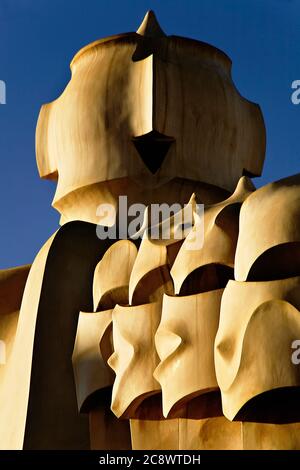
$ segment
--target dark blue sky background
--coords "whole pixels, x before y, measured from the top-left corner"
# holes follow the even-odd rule
[[[53,183],[40,180],[36,169],[34,143],[36,121],[41,104],[53,100],[62,92],[70,77],[69,63],[78,49],[90,42],[107,35],[136,30],[148,8],[154,9],[165,32],[195,38],[213,44],[226,52],[233,61],[233,77],[238,88],[245,97],[260,104],[264,115],[267,131],[267,154],[263,177],[254,181],[257,186],[299,171],[300,141],[299,137],[300,107],[291,103],[291,81],[300,78],[300,0],[130,0],[0,0],[0,79],[5,81],[7,86],[7,105],[0,105],[0,154],[1,162],[0,185],[0,206],[1,214],[0,237],[0,268],[30,263],[46,239],[57,229],[59,217],[51,205],[55,187]]]

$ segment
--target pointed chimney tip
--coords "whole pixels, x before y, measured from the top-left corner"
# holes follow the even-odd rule
[[[152,10],[148,10],[142,22],[137,31],[138,34],[147,37],[162,37],[166,36],[166,35],[160,26],[154,12]]]

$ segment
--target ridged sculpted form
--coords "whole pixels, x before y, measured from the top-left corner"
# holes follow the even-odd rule
[[[242,206],[240,218],[240,228],[235,261],[235,279],[239,281],[276,279],[293,276],[300,274],[300,173],[264,186],[253,193]]]
[[[230,281],[225,289],[221,306],[220,323],[215,344],[215,358],[217,378],[222,394],[223,413],[230,419],[243,415],[260,421],[273,419],[274,425],[279,415],[281,422],[296,422],[296,412],[280,411],[284,404],[294,407],[292,399],[295,387],[300,387],[300,369],[292,360],[292,343],[300,337],[300,208],[300,176],[296,175],[278,181],[261,188],[250,195],[243,204],[240,215],[240,227],[235,260],[235,281]],[[275,406],[276,400],[281,392],[281,401]],[[265,392],[272,392],[268,400]]]
[[[133,243],[127,240],[122,240],[113,244],[105,253],[95,268],[93,280],[93,290],[94,312],[81,312],[79,316],[76,339],[72,356],[78,404],[79,410],[83,410],[93,393],[113,385],[114,379],[113,371],[107,366],[107,361],[113,352],[112,337],[112,317],[113,309],[118,302],[128,303],[128,287],[131,270],[137,254],[137,249]],[[110,309],[104,309],[108,305]]]
[[[172,409],[178,402],[188,401],[196,396],[206,392],[218,389],[215,373],[213,345],[218,326],[221,297],[224,290],[218,290],[199,294],[180,297],[173,297],[165,295],[163,299],[162,317],[161,322],[155,336],[156,347],[161,361],[153,374],[162,387],[163,407],[163,413],[166,418]]]
[[[133,243],[127,240],[122,240],[113,244],[106,252],[96,267],[94,275],[93,288],[94,310],[103,310],[114,307],[117,303],[126,304],[128,303],[128,289],[131,272],[137,256],[137,248]]]
[[[215,361],[217,378],[222,394],[223,415],[232,420],[246,403],[251,399],[264,392],[284,387],[300,386],[300,369],[291,360],[292,351],[291,346],[294,340],[300,338],[300,276],[277,281],[255,282],[241,282],[229,281],[222,298],[219,329],[215,341]]]
[[[115,416],[132,420],[131,431],[135,449],[147,446],[144,440],[156,422],[158,435],[147,441],[152,449],[165,439],[176,448],[181,448],[185,438],[193,440],[205,448],[212,448],[209,440],[205,445],[205,430],[209,428],[214,433],[214,426],[224,426],[226,433],[220,446],[236,448],[266,447],[255,442],[259,435],[266,435],[265,439],[276,440],[278,448],[289,448],[293,441],[287,437],[288,429],[298,429],[296,421],[282,413],[279,422],[291,421],[291,428],[282,428],[279,436],[278,419],[273,417],[272,400],[266,402],[262,411],[252,401],[269,392],[294,389],[300,386],[299,368],[291,360],[293,341],[300,337],[300,278],[296,276],[283,277],[298,270],[297,245],[297,230],[298,218],[282,218],[279,205],[272,213],[267,199],[270,214],[274,219],[274,241],[279,231],[286,234],[285,244],[289,245],[295,257],[290,269],[288,263],[280,264],[287,269],[279,271],[280,261],[286,258],[275,250],[263,270],[260,264],[256,270],[250,269],[257,281],[236,281],[232,279],[234,262],[238,263],[253,245],[244,242],[244,249],[235,254],[236,243],[240,244],[240,237],[245,237],[247,217],[252,217],[253,203],[258,196],[259,205],[254,206],[259,219],[266,212],[263,188],[256,192],[247,177],[242,177],[232,195],[220,203],[204,206],[204,221],[203,246],[191,251],[188,242],[203,222],[196,212],[197,197],[193,194],[188,205],[191,209],[190,229],[180,240],[147,237],[153,228],[147,226],[148,214],[145,215],[144,237],[138,250],[128,241],[117,242],[106,253],[95,270],[94,289],[95,307],[104,308],[103,299],[108,291],[116,294],[110,298],[113,311],[95,313],[109,316],[107,325],[98,326],[94,351],[102,361],[107,362],[115,373],[112,392],[111,409]],[[288,180],[287,201],[294,201],[294,214],[297,215],[298,185],[297,178]],[[266,242],[266,230],[262,220],[256,230],[257,244]],[[164,227],[170,222],[172,236],[176,228],[175,219],[171,218],[160,224],[160,234],[164,233]],[[192,408],[202,412],[197,426],[189,422],[189,416],[195,419]],[[251,422],[260,413],[254,428],[243,416],[246,405]],[[224,271],[221,281],[216,274],[222,265],[232,271]],[[241,440],[231,437],[238,430],[248,436]],[[114,267],[119,263],[125,266],[120,277]],[[272,280],[263,278],[281,273],[281,278]],[[82,350],[87,362],[93,360],[87,351]],[[283,182],[273,184],[279,192]],[[217,398],[220,388],[222,411]],[[275,227],[282,219],[286,227]],[[239,424],[230,425],[230,420],[240,420]],[[265,422],[273,423],[273,428],[268,428]],[[92,331],[88,342],[92,347]],[[96,387],[90,387],[89,397]],[[218,417],[223,410],[223,422]],[[148,401],[153,394],[156,401]],[[193,283],[187,282],[193,274]],[[243,213],[239,221],[240,206]],[[222,281],[226,287],[217,286]],[[80,320],[79,327],[85,332]],[[148,412],[152,421],[147,420]],[[162,414],[168,422],[162,420]]]
[[[153,373],[158,363],[158,358],[154,343],[154,335],[159,325],[161,314],[161,307],[160,303],[151,303],[148,304],[130,307],[126,307],[116,306],[113,312],[113,338],[114,352],[108,361],[111,368],[115,371],[116,375],[113,387],[111,409],[117,417],[124,416],[132,416],[135,410],[146,397],[160,391],[159,383],[153,378]]]
[[[83,410],[85,403],[94,392],[112,386],[114,379],[114,374],[108,366],[104,346],[102,352],[100,346],[101,342],[105,344],[109,339],[109,331],[112,321],[112,310],[97,312],[93,313],[80,312],[76,338],[72,357],[78,404],[79,410]]]
[[[232,272],[236,242],[238,234],[238,220],[241,203],[253,192],[253,185],[247,177],[242,177],[232,195],[218,203],[204,206],[204,231],[201,233],[202,214],[198,209],[199,198],[193,193],[182,212],[165,219],[156,226],[149,226],[149,212],[146,211],[142,230],[144,234],[138,250],[131,242],[125,240],[117,242],[109,248],[95,269],[94,282],[94,306],[102,311],[90,315],[94,315],[97,334],[91,333],[90,344],[95,337],[94,352],[102,362],[106,361],[115,374],[112,390],[111,409],[116,417],[132,420],[132,438],[138,448],[142,438],[137,439],[137,433],[143,433],[143,416],[147,420],[148,412],[157,424],[160,438],[171,432],[173,446],[180,446],[172,419],[197,400],[197,413],[191,412],[191,416],[195,417],[201,407],[201,436],[197,440],[205,439],[205,428],[214,428],[215,421],[204,423],[205,416],[219,416],[220,406],[214,360],[214,342],[218,327],[223,287],[217,287],[221,282],[225,285]],[[185,283],[194,272],[199,279],[198,268],[209,267],[200,284]],[[197,432],[195,427],[180,422],[180,427],[193,435]],[[218,280],[218,268],[223,265],[230,268],[230,273],[225,271],[222,280]],[[92,361],[92,355],[81,348],[82,356],[81,363]],[[192,244],[200,231],[204,246],[196,246]],[[96,326],[96,318],[100,318],[107,315],[107,324]],[[85,335],[81,315],[79,325],[78,338]],[[229,425],[223,417],[227,435],[223,441],[228,441],[231,431]],[[90,387],[90,394],[86,393],[85,401],[94,394],[95,388]],[[171,422],[164,424],[161,420],[163,416]],[[101,380],[97,378],[98,388],[102,388]],[[188,228],[184,231],[180,230],[182,223]],[[77,361],[81,358],[78,352],[74,356]],[[181,285],[185,285],[185,295],[181,291]],[[106,312],[108,305],[113,309]],[[173,281],[177,292],[175,296]],[[152,239],[153,229],[156,236]],[[136,419],[141,420],[138,426]]]
[[[195,209],[197,201],[194,193],[184,208],[179,211],[162,222],[153,227],[148,225],[148,211],[145,211],[144,223],[143,228],[145,230],[131,274],[129,284],[129,303],[131,304],[148,302],[160,299],[164,293],[173,294],[174,290],[170,272],[171,259],[176,256],[186,235],[181,228],[182,224],[189,225],[191,229],[195,222]],[[155,234],[158,238],[153,238]]]
[[[176,258],[171,270],[171,275],[174,281],[175,293],[179,294],[182,286],[186,278],[194,271],[198,268],[209,265],[214,264],[227,266],[233,268],[236,245],[238,236],[239,216],[240,207],[243,202],[255,189],[251,181],[246,177],[242,177],[239,181],[234,193],[227,199],[216,204],[212,205],[206,205],[204,209],[204,219],[198,218],[191,231],[187,236]],[[196,233],[201,233],[201,224],[203,227],[203,245],[196,249],[191,249],[191,240],[196,240]]]

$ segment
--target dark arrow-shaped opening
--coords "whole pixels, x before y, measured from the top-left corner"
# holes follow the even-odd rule
[[[168,152],[171,145],[175,140],[173,137],[167,136],[155,130],[153,130],[146,134],[131,138],[143,162],[152,173],[154,174],[158,171],[162,164]]]

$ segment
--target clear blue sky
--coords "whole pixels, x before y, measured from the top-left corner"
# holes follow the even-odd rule
[[[0,79],[7,83],[7,105],[0,105],[0,155],[1,161],[0,206],[1,214],[0,237],[0,268],[30,263],[46,239],[57,229],[59,216],[51,206],[54,189],[54,183],[40,180],[36,169],[34,142],[36,121],[41,104],[56,98],[63,90],[70,77],[69,63],[78,49],[90,42],[111,34],[136,30],[147,9],[154,9],[165,33],[191,37],[213,44],[226,52],[233,61],[233,77],[238,88],[245,97],[260,104],[264,115],[267,131],[267,153],[263,177],[254,181],[257,186],[300,171],[300,128],[300,107],[292,104],[290,98],[292,81],[300,78],[300,0],[121,0],[0,0]]]

